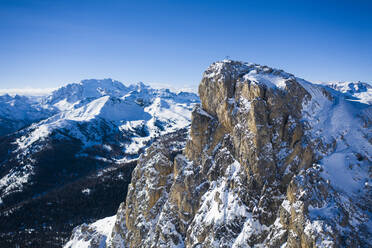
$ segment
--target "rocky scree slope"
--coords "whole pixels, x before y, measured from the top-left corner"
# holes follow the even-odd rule
[[[172,162],[177,155],[181,154],[186,144],[186,140],[188,133],[188,129],[180,129],[182,130],[159,137],[139,158],[138,169],[131,175],[137,179],[132,181],[133,187],[144,188],[152,194],[147,194],[145,191],[141,192],[147,195],[146,199],[143,194],[135,196],[132,191],[130,200],[137,206],[132,213],[127,212],[127,214],[137,214],[139,210],[147,213],[138,218],[142,218],[141,223],[146,225],[146,231],[153,227],[153,222],[147,220],[157,217],[158,213],[156,209],[164,203],[168,197],[167,193],[171,185],[172,177]],[[108,217],[97,221],[92,224],[84,224],[75,228],[69,242],[63,247],[105,247],[107,242],[112,241],[114,246],[123,246],[122,230],[126,230],[125,221],[126,213],[125,215],[126,202],[121,202],[117,216]],[[154,206],[153,211],[149,210]],[[140,199],[135,200],[136,196]]]
[[[127,86],[111,79],[103,80],[85,80],[79,83],[66,85],[55,91],[51,95],[37,99],[6,95],[0,98],[0,125],[8,119],[21,124],[4,131],[4,135],[0,136],[0,246],[9,247],[19,245],[23,247],[60,247],[70,233],[73,227],[84,222],[90,222],[108,215],[113,215],[125,196],[131,173],[141,152],[157,137],[183,128],[190,125],[191,111],[199,99],[196,94],[185,92],[172,92],[166,89],[155,89],[141,83]],[[83,201],[90,202],[98,201],[98,204],[82,204]],[[111,203],[103,203],[112,197]]]
[[[372,111],[370,105],[352,101],[345,94],[325,86],[312,84],[283,71],[255,64],[226,60],[211,65],[205,72],[199,87],[201,105],[193,109],[190,135],[183,153],[175,157],[167,156],[166,142],[152,145],[146,154],[141,157],[133,173],[126,200],[118,210],[115,221],[111,221],[110,231],[100,236],[97,228],[87,228],[92,231],[88,237],[82,227],[77,227],[66,247],[74,247],[82,238],[92,247],[368,247],[372,245],[371,192],[372,165],[371,161],[372,141],[371,123]]]

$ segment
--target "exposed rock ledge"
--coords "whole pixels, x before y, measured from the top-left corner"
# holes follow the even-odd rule
[[[165,138],[153,144],[141,158],[133,174],[125,205],[120,205],[112,233],[105,243],[107,247],[310,247],[368,247],[372,245],[372,224],[371,215],[372,197],[371,184],[372,172],[371,153],[372,149],[371,106],[347,101],[342,94],[326,87],[312,84],[287,73],[264,66],[226,60],[212,64],[205,72],[199,90],[202,106],[194,108],[189,138],[183,153],[173,157],[180,150],[180,143],[174,140],[182,140],[185,134],[179,134],[169,139]]]

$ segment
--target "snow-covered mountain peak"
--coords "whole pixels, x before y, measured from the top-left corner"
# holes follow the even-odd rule
[[[145,110],[135,102],[127,101],[123,100],[119,98],[113,97],[107,95],[96,99],[90,102],[89,103],[71,111],[63,112],[61,115],[61,119],[64,119],[78,121],[88,121],[95,118],[102,118],[109,121],[120,121],[122,122],[134,120],[148,120],[150,116],[143,111]]]
[[[237,61],[227,60],[222,61],[213,63],[204,73],[204,78],[209,78],[211,79],[217,76],[221,79],[224,79],[227,75],[232,76],[231,80],[232,80],[241,76],[244,75],[240,80],[251,82],[249,83],[264,85],[270,88],[285,88],[286,84],[286,80],[294,79],[294,75],[288,73],[281,70],[262,65]]]
[[[150,89],[151,87],[147,85],[146,85],[142,82],[137,82],[137,83],[129,85],[129,88],[132,90],[138,91],[139,92]]]
[[[342,92],[356,93],[367,92],[367,91],[372,89],[372,86],[369,84],[365,82],[357,81],[359,82],[349,82],[345,81],[347,82],[328,83],[328,87],[329,86],[332,88],[337,89]]]
[[[39,122],[35,123],[23,132],[16,142],[19,148],[24,150],[44,140],[60,130],[69,133],[67,137],[79,138],[86,147],[96,143],[101,139],[98,134],[87,133],[84,129],[89,129],[105,133],[102,128],[108,125],[117,132],[121,133],[125,139],[133,139],[135,144],[121,144],[124,151],[134,154],[144,147],[146,143],[161,133],[171,132],[189,125],[193,106],[200,101],[196,94],[183,92],[177,93],[172,92],[167,89],[154,89],[142,82],[126,86],[120,82],[109,79],[99,80],[84,80],[79,83],[66,85],[55,91],[41,102],[40,106],[48,107],[56,111]],[[132,137],[138,135],[139,137]]]
[[[52,93],[45,101],[47,104],[51,104],[62,110],[68,109],[73,105],[81,101],[86,101],[93,98],[96,98],[107,95],[111,96],[120,97],[126,94],[130,89],[120,82],[109,79],[98,80],[96,79],[91,79],[87,80],[83,80],[79,83],[75,83],[69,84],[60,88]]]
[[[94,79],[90,79],[88,80],[83,80],[79,83],[69,84],[60,88],[44,99],[43,102],[46,105],[53,106],[61,111],[65,111],[79,108],[88,103],[103,96],[109,96],[113,98],[120,98],[125,101],[132,101],[143,106],[148,106],[156,97],[173,99],[178,102],[179,101],[183,103],[193,103],[198,102],[198,98],[196,94],[182,91],[177,93],[173,92],[168,89],[155,89],[150,86],[140,82],[133,84],[127,86],[120,82],[109,79],[98,80]]]
[[[333,82],[325,83],[323,84],[335,90],[345,94],[345,96],[349,98],[349,100],[361,102],[361,103],[372,104],[372,85],[368,83],[359,81],[357,82]]]

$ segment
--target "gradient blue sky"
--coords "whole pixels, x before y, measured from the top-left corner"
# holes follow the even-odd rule
[[[372,82],[372,1],[234,1],[147,1],[41,0],[0,0],[0,88],[45,87],[54,87],[88,78],[111,78],[124,82],[162,83],[179,87],[198,85],[204,70],[214,61],[224,59],[227,55],[234,59],[263,64],[283,69],[306,79],[316,81],[358,80]]]

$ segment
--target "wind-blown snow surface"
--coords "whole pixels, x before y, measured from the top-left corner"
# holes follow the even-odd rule
[[[330,144],[334,142],[335,148],[330,154],[328,150],[318,150],[320,156],[324,157],[320,162],[324,169],[322,174],[325,179],[330,181],[331,185],[335,188],[349,194],[356,194],[362,190],[366,185],[371,184],[372,180],[369,176],[368,165],[372,159],[372,149],[370,141],[372,137],[371,129],[366,127],[366,123],[362,118],[369,118],[372,111],[372,106],[349,100],[349,95],[341,94],[337,92],[329,91],[331,99],[327,98],[323,93],[321,86],[313,85],[302,80],[299,80],[312,97],[311,101],[304,103],[303,108],[303,119],[312,128],[307,131],[307,135],[313,139],[315,143],[326,144]],[[364,101],[369,102],[372,98],[363,98]]]
[[[108,217],[107,218],[101,219],[89,225],[84,224],[74,229],[74,235],[69,242],[65,244],[65,248],[73,247],[86,248],[91,248],[92,246],[100,248],[106,247],[106,244],[111,237],[112,230],[115,224],[116,216]]]
[[[10,141],[8,145],[12,147],[6,160],[0,162],[4,163],[9,160],[9,156],[17,161],[18,166],[11,168],[7,173],[3,172],[0,179],[0,203],[2,197],[22,190],[22,185],[29,183],[34,172],[34,166],[38,162],[31,156],[50,146],[49,142],[58,140],[62,142],[66,140],[82,145],[81,152],[75,156],[93,156],[84,151],[100,146],[106,156],[97,154],[96,159],[113,163],[121,163],[135,158],[141,150],[146,147],[148,143],[156,137],[188,126],[191,120],[191,111],[194,105],[200,101],[196,94],[185,92],[174,93],[166,89],[154,89],[142,83],[127,86],[111,79],[97,80],[92,79],[73,84],[69,84],[54,91],[50,95],[35,99],[17,96],[13,97],[8,95],[0,96],[0,125],[6,120],[27,123],[22,126],[15,126],[12,130],[4,132],[8,134],[26,125],[32,124],[9,136]]]

